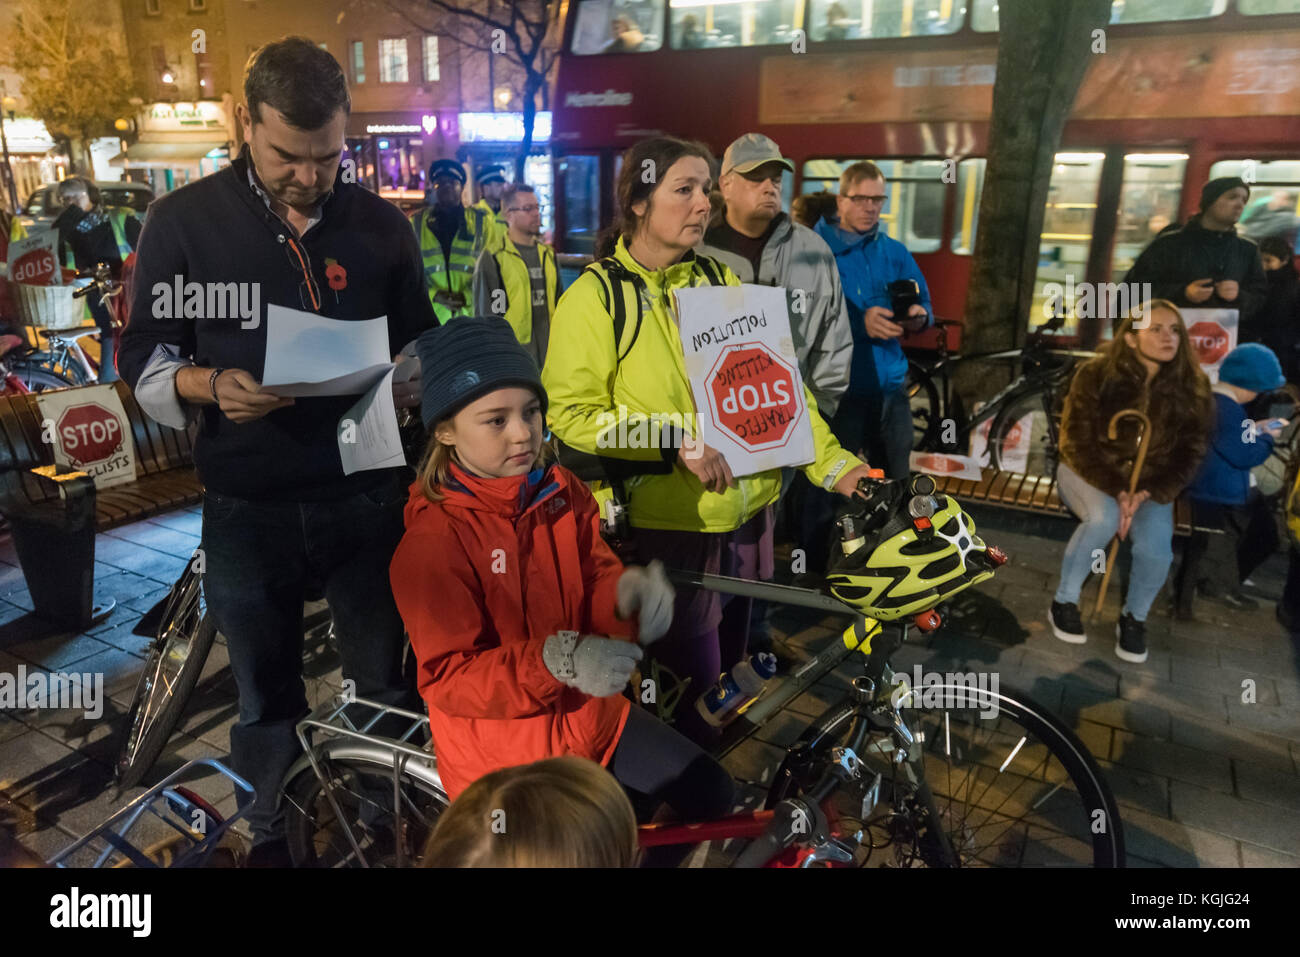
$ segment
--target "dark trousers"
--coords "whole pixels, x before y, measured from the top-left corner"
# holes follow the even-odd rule
[[[1278,536],[1269,501],[1256,493],[1245,505],[1236,506],[1192,500],[1193,524],[1199,527],[1221,529],[1222,534],[1194,530],[1186,546],[1183,562],[1176,579],[1176,598],[1181,608],[1190,609],[1196,585],[1205,582],[1215,593],[1232,592],[1278,547]]]
[[[734,783],[721,765],[688,739],[634,704],[609,765],[609,770],[638,804],[643,797],[668,804],[680,821],[698,821],[716,818],[729,813],[734,795]],[[647,867],[673,867],[689,854],[691,845],[647,849],[643,862]]]
[[[910,471],[910,454],[915,438],[910,403],[905,391],[901,388],[886,395],[865,395],[845,394],[831,420],[831,430],[844,448],[856,454],[862,453],[870,465],[884,470],[887,478],[894,479],[906,478]]]
[[[417,703],[401,673],[405,631],[392,597],[388,574],[390,559],[404,531],[402,512],[406,496],[400,480],[391,478],[373,490],[341,500],[321,502],[254,502],[213,493],[205,495],[202,534],[205,558],[204,591],[209,610],[226,640],[239,695],[239,721],[231,730],[231,759],[234,769],[253,784],[257,796],[248,817],[255,844],[282,835],[283,813],[279,802],[282,779],[301,751],[294,728],[308,710],[302,673],[303,606],[309,581],[320,584],[330,607],[346,680],[355,681],[355,696],[408,707]]]
[[[752,604],[751,599],[677,586],[673,621],[667,633],[647,649],[648,656],[686,685],[672,713],[673,727],[704,748],[716,748],[722,733],[705,722],[696,709],[696,700],[726,671],[746,655]],[[739,528],[729,533],[688,532],[637,528],[634,536],[641,560],[660,559],[671,568],[756,580],[771,580],[773,535],[771,509],[764,509]],[[651,673],[648,663],[642,665],[643,676]],[[660,696],[672,689],[659,688]]]

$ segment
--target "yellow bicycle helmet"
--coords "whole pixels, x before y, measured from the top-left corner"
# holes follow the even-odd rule
[[[913,474],[909,479],[889,482],[873,469],[873,477],[859,482],[858,491],[838,519],[841,535],[841,554],[831,562],[826,580],[833,595],[879,621],[890,621],[927,612],[956,593],[993,577],[994,569],[1007,560],[998,548],[987,545],[975,532],[975,524],[953,497],[935,493],[935,483],[929,476]]]

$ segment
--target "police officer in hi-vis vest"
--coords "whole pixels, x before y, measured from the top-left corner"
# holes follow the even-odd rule
[[[508,230],[498,250],[487,249],[480,255],[474,277],[473,295],[478,315],[500,315],[507,319],[517,338],[530,352],[540,367],[544,365],[551,316],[561,292],[556,256],[552,247],[539,241],[541,226],[540,206],[534,189],[529,184],[508,184],[502,196],[502,207]]]
[[[475,265],[480,254],[496,241],[496,227],[491,216],[476,206],[467,209],[462,205],[461,194],[467,179],[464,167],[450,158],[434,161],[429,170],[426,203],[432,198],[432,205],[427,205],[415,215],[413,225],[420,243],[429,298],[440,323],[457,316],[475,315],[472,293],[472,282]]]
[[[486,247],[493,252],[500,249],[508,229],[505,213],[504,194],[508,185],[501,164],[484,165],[479,171],[477,177],[478,190],[480,198],[473,208],[482,209],[490,218],[494,226],[493,241]]]

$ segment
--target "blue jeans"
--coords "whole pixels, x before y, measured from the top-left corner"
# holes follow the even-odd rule
[[[1092,570],[1098,551],[1103,557],[1118,527],[1120,510],[1117,500],[1087,483],[1064,462],[1058,464],[1057,481],[1060,498],[1082,521],[1067,544],[1055,601],[1077,605],[1082,586]],[[1145,621],[1152,603],[1165,581],[1172,562],[1173,504],[1157,504],[1148,499],[1139,507],[1132,520],[1128,540],[1131,544],[1132,558],[1126,601],[1123,610],[1139,621]]]
[[[416,702],[401,674],[405,631],[392,597],[388,573],[392,555],[404,531],[402,513],[407,493],[395,476],[371,490],[341,500],[318,502],[255,502],[209,492],[204,499],[202,539],[206,565],[203,587],[208,608],[225,639],[239,694],[239,721],[231,730],[231,763],[255,788],[256,798],[247,818],[256,844],[283,835],[283,814],[279,799],[283,777],[301,752],[294,727],[309,710],[302,676],[303,606],[309,581],[320,584],[329,603],[346,679],[354,680],[356,696],[409,707]]]

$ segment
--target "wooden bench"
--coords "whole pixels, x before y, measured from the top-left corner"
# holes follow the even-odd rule
[[[0,512],[10,523],[16,549],[37,615],[81,631],[112,608],[95,613],[92,609],[95,533],[200,502],[203,490],[193,467],[193,437],[197,426],[182,432],[158,424],[146,415],[123,382],[115,386],[131,426],[137,461],[137,478],[133,482],[98,492],[86,473],[55,469],[52,445],[42,441],[42,420],[36,395],[0,397]]]
[[[1002,471],[985,466],[982,478],[978,481],[950,476],[933,475],[938,491],[964,501],[976,502],[1026,512],[1070,518],[1075,517],[1059,497],[1055,476],[1041,476]],[[1193,530],[1214,532],[1220,530],[1193,528],[1191,501],[1185,496],[1179,496],[1174,503],[1174,534],[1180,536],[1190,535]]]

